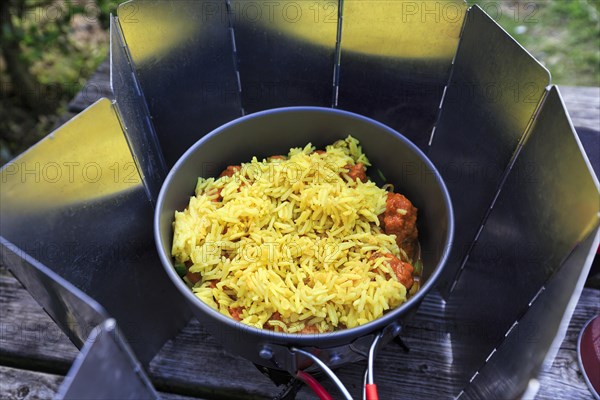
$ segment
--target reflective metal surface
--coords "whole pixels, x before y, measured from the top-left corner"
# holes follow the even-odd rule
[[[332,86],[338,23],[338,1],[303,1],[251,2],[243,0],[229,0],[229,16],[234,35],[242,90],[242,105],[246,113],[277,107],[300,105],[332,106]]]
[[[111,78],[111,85],[117,105],[117,110],[125,135],[143,182],[146,188],[150,199],[155,201],[167,171],[161,148],[148,110],[145,98],[131,64],[127,48],[125,44],[117,18],[111,16],[110,40]]]
[[[148,362],[166,341],[187,321],[188,312],[183,306],[179,309],[166,309],[164,304],[181,301],[177,292],[167,281],[153,246],[152,223],[153,209],[143,186],[114,108],[109,100],[103,99],[87,109],[18,158],[7,164],[0,172],[2,187],[0,194],[0,235],[99,303],[119,321],[124,333],[143,363]],[[51,292],[54,284],[45,278],[39,284]],[[80,307],[80,302],[64,306],[75,308]],[[71,329],[68,324],[61,327],[68,333]],[[66,322],[58,317],[57,323]]]
[[[227,14],[222,8],[224,1],[205,0],[151,1],[136,0],[121,4],[118,9],[118,19],[145,99],[167,164],[169,168],[181,154],[200,137],[222,124],[241,115],[241,102],[233,52],[233,43]]]
[[[549,360],[545,364],[550,366],[563,341],[569,322],[582,290],[600,240],[599,232],[597,228],[587,239],[578,245],[548,282],[544,285],[543,289],[523,316],[502,342],[498,346],[492,356],[479,371],[472,384],[467,387],[461,399],[520,398],[529,383],[524,377],[537,377],[544,361]]]
[[[57,399],[70,399],[77,400],[92,399],[97,400],[130,399],[134,400],[143,399],[159,399],[158,393],[154,390],[153,386],[118,329],[114,319],[109,319],[96,327],[90,335],[59,390]]]
[[[467,5],[463,0],[425,1],[396,0],[384,1],[344,0],[343,5],[343,24],[341,28],[341,60],[338,104],[341,108],[371,117],[396,129],[423,149],[427,146],[431,130],[437,117],[441,97],[448,80],[452,60],[457,47]]]
[[[514,154],[534,115],[550,79],[548,71],[478,7],[474,6],[469,10],[439,117],[428,154],[439,169],[450,190],[458,223],[453,251],[448,267],[445,271],[447,286],[451,287],[461,266],[500,187],[502,180]]]
[[[361,1],[269,2],[165,0],[124,2],[112,24],[112,82],[117,104],[102,99],[1,170],[0,214],[1,258],[75,343],[82,346],[90,329],[111,314],[143,364],[189,319],[184,300],[169,283],[157,257],[152,236],[152,201],[168,167],[198,138],[247,111],[292,104],[333,105],[371,117],[400,131],[428,153],[443,176],[453,199],[457,225],[452,262],[446,266],[447,297],[444,339],[453,347],[439,378],[463,389],[461,396],[480,398],[516,397],[538,371],[544,356],[553,357],[551,341],[561,337],[562,322],[569,318],[598,239],[598,187],[572,129],[556,88],[547,89],[549,73],[476,5],[466,14],[464,1]],[[123,380],[109,380],[93,390],[93,396],[124,397],[128,388],[141,398],[155,395],[122,337],[104,337],[115,329],[108,322],[82,354],[73,371],[73,382],[62,391],[64,398],[87,397],[85,382],[121,370]],[[246,138],[228,156],[237,157],[252,149],[259,154],[265,147]],[[225,340],[242,348],[248,340],[247,331],[231,328]],[[220,157],[202,165],[204,175],[217,171],[226,162]],[[417,180],[430,178],[421,171],[404,170],[395,172],[417,174]],[[292,130],[277,139],[283,142],[294,139]],[[397,158],[389,147],[384,162]],[[172,302],[182,307],[164,307]]]
[[[92,330],[96,326],[107,318],[108,314],[98,303],[64,279],[0,235],[0,263],[8,267],[11,272],[29,292],[65,333],[74,344],[81,347]]]
[[[506,381],[512,391],[523,390],[522,376],[517,373],[537,371],[549,340],[556,336],[557,327],[572,296],[578,297],[576,285],[579,278],[587,273],[590,264],[581,262],[581,257],[588,254],[594,238],[586,240],[598,224],[600,218],[599,187],[564,108],[557,87],[552,87],[513,167],[510,172],[478,240],[471,252],[468,260],[447,303],[448,316],[455,326],[472,328],[452,333],[452,342],[456,349],[470,349],[454,352],[454,364],[459,366],[465,387],[471,378],[486,362],[495,364],[495,357],[487,358],[502,343],[503,353],[508,351],[511,365],[499,359],[497,365],[489,367],[493,378],[481,379],[485,386],[479,386],[478,381],[473,381],[474,388],[468,391],[489,393],[488,398],[502,396],[506,387],[494,387],[490,381]],[[526,352],[520,339],[505,342],[505,338],[522,317],[530,312],[535,315],[527,317],[530,322],[539,324],[535,343],[529,343],[530,348]],[[545,302],[553,303],[551,307],[529,309],[539,296],[543,296]],[[573,250],[584,241],[587,247],[574,253],[575,261],[567,259]],[[509,367],[514,364],[524,363],[519,369]],[[553,288],[548,294],[544,290],[545,285]],[[530,356],[535,349],[536,357]]]

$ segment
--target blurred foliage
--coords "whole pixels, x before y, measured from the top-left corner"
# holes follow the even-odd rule
[[[70,0],[66,1],[48,0],[0,0],[0,148],[0,160],[2,164],[36,142],[53,128],[59,115],[66,111],[66,105],[81,89],[89,77],[107,56],[109,43],[107,32],[110,12],[115,12],[120,0]]]
[[[580,86],[600,86],[600,0],[524,0],[520,1],[494,0],[467,0],[470,5],[477,4],[485,11],[534,56],[550,70],[554,84]]]

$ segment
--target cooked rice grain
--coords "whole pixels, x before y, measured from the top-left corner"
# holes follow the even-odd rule
[[[287,159],[259,160],[255,157],[231,177],[199,178],[195,193],[184,211],[175,213],[172,254],[178,262],[193,262],[189,272],[201,274],[202,279],[191,288],[196,296],[225,315],[231,316],[231,310],[239,310],[242,322],[256,327],[288,332],[315,331],[326,332],[345,327],[351,328],[373,320],[406,301],[406,288],[399,282],[390,267],[381,258],[375,261],[368,259],[375,252],[401,255],[394,236],[385,234],[379,226],[378,215],[385,211],[387,192],[371,182],[352,181],[343,167],[360,163],[370,165],[357,140],[349,137],[326,147],[326,153],[317,154],[313,145],[290,149]]]

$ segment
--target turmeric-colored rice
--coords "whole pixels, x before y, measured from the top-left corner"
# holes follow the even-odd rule
[[[325,152],[316,152],[311,143],[302,148],[291,148],[287,156],[260,160],[255,157],[232,175],[218,178],[199,178],[195,192],[186,209],[175,214],[172,254],[178,263],[187,263],[190,273],[198,274],[202,278],[191,286],[196,296],[218,311],[251,326],[285,332],[327,332],[343,328],[350,328],[370,322],[406,301],[407,292],[383,257],[370,261],[369,255],[389,253],[405,258],[395,241],[395,236],[384,234],[377,216],[385,211],[387,192],[370,181],[351,180],[345,167],[358,164],[370,165],[357,140],[349,136],[326,147]]]

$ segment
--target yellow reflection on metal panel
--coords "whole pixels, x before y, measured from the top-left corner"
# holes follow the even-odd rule
[[[216,1],[207,2],[195,1],[132,1],[121,4],[118,8],[117,13],[122,31],[134,61],[139,62],[161,57],[181,47],[187,47],[207,24],[209,18],[212,22],[216,17],[225,27],[228,23],[224,0],[220,2]],[[219,8],[219,16],[215,17],[215,8]],[[225,11],[220,11],[221,6]]]
[[[278,40],[294,39],[307,42],[314,45],[330,48],[335,44],[338,21],[338,1],[327,0],[313,1],[292,1],[288,0],[272,2],[258,2],[242,0],[231,0],[231,19],[234,27],[243,24],[256,25],[284,36]]]
[[[187,48],[201,32],[207,39],[216,34],[215,27],[226,28],[231,22],[235,27],[239,22],[260,25],[281,35],[281,40],[294,39],[325,47],[331,47],[331,38],[336,36],[338,20],[338,1],[331,0],[313,1],[296,1],[256,2],[233,0],[228,11],[225,1],[130,1],[121,5],[118,10],[119,21],[133,59],[146,61],[163,56],[178,48]],[[344,50],[379,56],[415,58],[449,58],[454,54],[467,6],[464,0],[344,0],[343,5],[343,30],[342,39]]]
[[[343,21],[342,48],[347,51],[376,56],[407,58],[433,58],[437,59],[452,58],[456,49],[467,6],[463,0],[424,0],[419,1],[409,0],[372,1],[364,0],[345,0],[343,7]]]
[[[0,203],[3,210],[40,211],[59,206],[96,200],[106,196],[116,194],[141,185],[140,176],[124,135],[114,107],[108,99],[101,99],[52,133],[22,155],[4,166],[0,172],[0,180],[2,187],[0,194]]]

